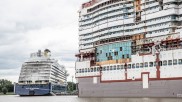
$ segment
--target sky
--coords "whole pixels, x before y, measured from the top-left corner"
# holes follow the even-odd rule
[[[87,0],[0,0],[0,79],[7,79],[17,83],[20,72],[22,63],[28,59],[31,53],[36,52],[39,50],[43,50],[47,48],[51,50],[51,54],[53,58],[60,60],[61,64],[65,66],[69,74],[68,81],[72,81],[72,76],[74,76],[75,70],[74,72],[76,57],[75,59],[75,54],[78,53],[78,11],[80,8],[82,3],[89,1]]]

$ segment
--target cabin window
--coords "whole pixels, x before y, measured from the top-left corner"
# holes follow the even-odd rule
[[[109,66],[107,66],[107,71],[109,71]]]
[[[94,71],[95,73],[97,69],[95,68],[97,67],[94,67]]]
[[[180,65],[182,64],[182,59],[179,59],[178,62],[179,66]]]
[[[93,68],[91,68],[91,72],[93,72]]]
[[[107,70],[106,69],[106,67],[103,67],[103,71]]]
[[[126,58],[124,57],[126,56],[122,55],[122,59]]]
[[[132,64],[132,68],[135,68],[135,64]]]
[[[97,71],[100,71],[100,67],[97,67]]]
[[[88,69],[88,72],[90,72],[90,69]]]
[[[166,66],[167,65],[167,61],[165,59],[163,62],[163,66]]]
[[[174,59],[173,61],[173,65],[177,65],[177,59]]]
[[[140,63],[140,68],[143,68],[143,63]]]
[[[115,65],[113,69],[116,70],[116,66]]]
[[[139,68],[139,63],[136,63],[136,68]]]
[[[153,67],[153,62],[149,62],[149,67]]]
[[[172,65],[172,60],[168,60],[168,65]]]
[[[127,58],[129,58],[129,54],[127,54]]]
[[[148,62],[145,62],[145,67],[148,67]]]
[[[120,70],[120,65],[117,65],[117,70]]]
[[[123,67],[125,66],[121,65],[121,69],[125,68]]]
[[[87,72],[87,68],[85,68],[85,72]]]
[[[110,70],[113,70],[112,66],[110,66]]]
[[[114,55],[117,56],[118,54],[118,52],[114,52]]]
[[[127,67],[129,69],[131,69],[131,64],[128,64]]]
[[[162,66],[162,61],[160,61],[159,64],[159,66]]]
[[[122,51],[122,47],[120,47],[120,51]]]
[[[113,58],[114,57],[110,56],[109,55],[108,60],[112,60]]]

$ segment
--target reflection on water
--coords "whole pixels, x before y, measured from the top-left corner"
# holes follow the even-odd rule
[[[9,95],[11,96],[0,96],[0,102],[182,102],[182,98],[79,98],[76,96],[40,96],[32,97],[34,96],[30,97],[21,97],[13,95]]]

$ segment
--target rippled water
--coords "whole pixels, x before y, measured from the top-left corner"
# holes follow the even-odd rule
[[[32,97],[34,96],[30,97],[21,97],[13,95],[8,95],[10,96],[0,96],[0,102],[182,102],[182,98],[79,98],[76,96],[40,96]]]

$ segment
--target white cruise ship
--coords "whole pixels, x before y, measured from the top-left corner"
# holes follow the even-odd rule
[[[67,84],[66,77],[66,70],[64,66],[59,64],[57,60],[51,58],[51,54],[50,50],[46,49],[45,48],[44,52],[39,51],[30,55],[30,59],[27,61],[23,63],[20,74],[19,78],[19,82],[16,84],[15,85],[15,94],[17,94],[21,96],[38,95],[43,95],[60,94],[65,93]]]
[[[182,0],[92,0],[82,4],[79,13],[79,53],[75,55],[77,57],[75,73],[78,84],[79,94],[80,97],[182,97]]]

